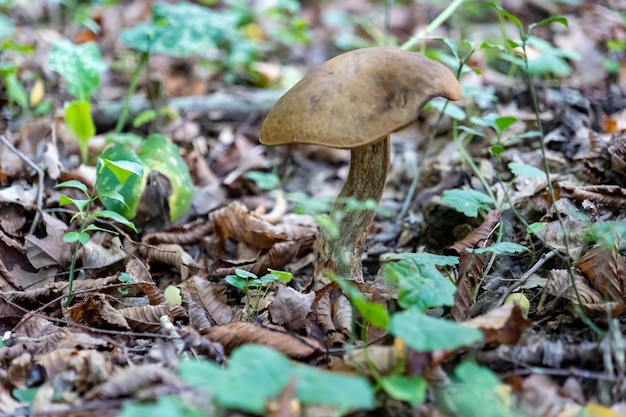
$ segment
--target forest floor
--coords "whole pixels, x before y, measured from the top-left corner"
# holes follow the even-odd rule
[[[208,415],[331,416],[626,416],[626,69],[626,2],[619,0],[538,1],[502,0],[500,8],[466,0],[438,25],[431,25],[444,9],[426,2],[378,2],[361,0],[212,2],[210,7],[181,2],[123,1],[17,1],[1,1],[0,198],[0,416],[197,416]],[[327,216],[347,177],[351,151],[305,145],[266,147],[259,143],[260,123],[278,98],[310,69],[346,50],[379,45],[402,45],[409,41],[412,49],[442,62],[459,74],[464,98],[452,103],[432,102],[407,129],[392,135],[390,174],[362,255],[364,282],[346,287],[343,281],[321,284],[314,279],[314,245],[320,230],[330,234],[337,219]],[[137,166],[149,168],[143,180],[131,174]],[[417,33],[430,39],[410,40]]]

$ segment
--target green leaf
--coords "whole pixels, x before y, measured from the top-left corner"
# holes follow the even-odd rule
[[[501,156],[506,149],[505,148],[503,144],[498,143],[490,147],[490,150],[493,155],[497,157]]]
[[[507,253],[511,253],[530,252],[529,249],[519,244],[511,242],[499,242],[484,248],[467,248],[466,250],[471,253],[481,254],[488,253],[492,253],[497,255]]]
[[[172,193],[168,200],[170,211],[170,220],[174,221],[182,216],[187,210],[191,204],[195,189],[187,165],[180,154],[179,148],[173,143],[166,136],[158,134],[151,134],[144,143],[138,155],[141,159],[151,170],[159,172],[169,179],[172,187]]]
[[[405,401],[414,407],[422,403],[425,398],[427,385],[425,379],[420,377],[389,376],[381,379],[380,383],[386,393],[396,400]]]
[[[280,281],[284,283],[288,283],[289,282],[293,279],[293,274],[289,272],[271,269],[272,268],[268,268],[269,273],[274,276]]]
[[[547,222],[534,222],[536,223],[529,224],[527,228],[527,233],[536,233],[542,230],[547,224]]]
[[[435,388],[435,404],[445,404],[445,408],[452,415],[457,415],[467,417],[511,417],[521,415],[510,406],[509,396],[503,395],[504,391],[500,389],[503,385],[495,374],[491,370],[471,362],[464,362],[455,369],[456,381],[452,384],[440,385]]]
[[[371,387],[365,378],[358,376],[353,376],[330,372],[304,365],[294,366],[293,374],[296,379],[296,396],[302,403],[307,404],[333,405],[345,409],[356,409],[369,410],[374,408],[374,395]]]
[[[95,231],[99,231],[115,235],[118,235],[118,233],[109,229],[104,228],[97,226],[93,224],[88,224],[83,230],[84,232]]]
[[[245,345],[233,351],[229,361],[229,366],[225,369],[207,361],[185,360],[179,364],[178,371],[181,377],[188,385],[201,388],[208,391],[217,402],[224,407],[236,409],[262,415],[268,400],[281,392],[291,378],[293,368],[289,360],[274,350],[267,347],[254,345]]]
[[[486,2],[485,5],[494,9],[501,15],[505,17],[509,20],[517,27],[520,34],[524,34],[523,27],[523,26],[520,20],[514,15],[504,9],[499,5],[493,2]]]
[[[235,268],[235,274],[239,277],[246,279],[256,279],[257,277],[257,275],[249,271],[242,269],[237,268],[236,270]]]
[[[104,198],[114,200],[118,202],[122,205],[127,208],[128,206],[126,203],[124,196],[118,193],[117,191],[113,190],[104,190],[99,192],[98,197],[98,198],[102,199]]]
[[[88,233],[82,232],[68,232],[63,235],[63,240],[67,243],[73,243],[78,242],[83,245],[84,245],[89,242],[90,237]]]
[[[454,305],[454,294],[456,289],[454,285],[440,273],[434,265],[414,263],[405,260],[396,262],[386,262],[383,266],[383,275],[388,281],[397,283],[398,287],[398,302],[400,306],[406,309],[417,307],[421,312],[434,307],[445,306],[450,306]]]
[[[157,396],[156,401],[143,403],[136,400],[125,402],[119,415],[121,417],[161,417],[165,416],[188,417],[202,417],[206,414],[200,409],[196,409],[190,408],[190,405],[186,403],[182,396]]]
[[[121,272],[118,277],[118,281],[122,282],[120,283],[133,284],[134,282],[134,281],[132,277],[127,273],[125,272]]]
[[[125,182],[122,183],[111,169],[104,169],[98,172],[97,184],[97,188],[100,200],[106,209],[114,211],[121,214],[127,219],[131,219],[135,217],[136,211],[141,197],[145,188],[147,175],[139,176],[132,175],[126,178]],[[115,162],[114,166],[124,167],[124,164],[118,164],[122,161],[129,161],[141,166],[142,163],[135,151],[121,144],[115,144],[103,152],[100,156],[102,161]],[[115,172],[119,175],[125,170]],[[120,200],[117,196],[119,195],[124,197]]]
[[[38,391],[40,387],[32,387],[34,388],[14,389],[12,392],[14,398],[23,403],[32,404]]]
[[[566,27],[569,27],[567,18],[566,18],[562,16],[552,16],[535,23],[530,24],[528,30],[529,34],[534,29],[537,27],[541,26],[545,26],[549,24],[554,22],[559,23]]]
[[[471,128],[467,126],[458,126],[458,129],[462,131],[464,131],[475,136],[482,137],[485,135],[481,132],[475,129]]]
[[[62,206],[70,204],[73,204],[80,212],[84,211],[85,207],[91,200],[87,199],[76,199],[63,195],[61,195],[59,200],[59,204]]]
[[[495,124],[497,129],[500,133],[512,125],[519,120],[515,117],[511,116],[505,116],[501,117],[497,117],[494,121]]]
[[[271,172],[250,171],[245,174],[244,177],[253,181],[254,181],[257,186],[260,190],[271,190],[278,189],[281,183],[280,179],[276,174]]]
[[[269,347],[249,344],[234,350],[229,360],[229,367],[223,369],[208,361],[185,360],[179,363],[178,372],[184,382],[192,386],[208,391],[216,402],[224,407],[263,415],[266,404],[286,387],[290,380],[295,379],[296,384],[295,397],[304,404],[334,405],[346,409],[371,409],[374,405],[373,391],[365,378],[332,373],[302,365],[294,365],[285,357]]]
[[[86,185],[79,181],[75,180],[69,180],[58,184],[53,188],[73,188],[81,190],[87,197],[89,194],[88,190]]]
[[[468,327],[458,323],[432,317],[426,315],[416,308],[412,308],[393,315],[390,322],[389,331],[396,336],[403,338],[407,345],[419,352],[431,352],[441,350],[453,350],[465,346],[470,346],[482,340],[483,336],[480,330]]]
[[[110,210],[99,210],[92,214],[93,217],[97,217],[106,218],[114,221],[124,225],[130,228],[134,231],[136,231],[136,228],[134,224],[118,213],[114,211]]]
[[[121,41],[132,48],[148,53],[158,53],[178,57],[187,57],[193,55],[205,56],[208,52],[216,49],[219,43],[235,37],[240,38],[236,32],[240,15],[230,10],[214,10],[187,2],[180,2],[173,4],[157,3],[152,8],[152,21],[148,23],[140,23],[132,28],[123,30],[120,37]]]
[[[76,45],[64,39],[59,41],[54,45],[53,49],[48,58],[49,65],[52,70],[59,73],[65,80],[68,84],[68,91],[80,101],[88,101],[90,96],[99,87],[99,74],[106,70],[106,65],[101,59],[99,47],[94,42]]]
[[[367,301],[362,293],[348,281],[340,277],[333,276],[333,281],[339,285],[342,290],[348,297],[354,306],[358,309],[360,313],[366,321],[381,329],[386,330],[389,322],[389,315],[386,308],[380,304]]]
[[[140,163],[127,160],[117,160],[117,161],[104,158],[99,158],[99,161],[102,165],[102,169],[107,168],[112,172],[120,183],[123,184],[133,175],[142,178],[146,169],[144,165]]]
[[[75,136],[80,148],[83,162],[86,162],[88,157],[88,142],[96,134],[95,126],[92,119],[90,108],[90,103],[87,101],[71,101],[73,102],[66,103],[64,113],[66,124]]]
[[[385,259],[388,261],[405,261],[414,263],[416,265],[448,266],[453,266],[459,264],[459,258],[455,256],[449,256],[430,254],[432,253],[421,252],[423,253],[399,253],[390,255]]]
[[[11,100],[19,105],[23,110],[27,110],[29,108],[28,97],[26,92],[22,84],[18,79],[16,74],[12,73],[13,74],[8,74],[5,78],[6,87],[6,91],[8,96]]]
[[[532,166],[525,164],[512,162],[507,165],[513,174],[519,177],[530,178],[546,179],[546,175],[544,171]]]
[[[229,284],[236,288],[243,290],[245,290],[249,287],[247,279],[240,277],[236,275],[229,275],[225,277],[225,281]]]
[[[494,203],[491,197],[484,193],[470,189],[465,189],[461,190],[457,189],[445,190],[442,195],[442,201],[451,207],[469,217],[477,217],[479,209],[488,210]]]
[[[14,24],[13,20],[3,13],[4,14],[0,14],[0,40],[4,40],[12,37],[14,30]]]
[[[137,128],[140,127],[145,124],[151,122],[157,118],[157,113],[155,110],[151,109],[147,109],[138,114],[134,119],[132,123],[133,127]]]

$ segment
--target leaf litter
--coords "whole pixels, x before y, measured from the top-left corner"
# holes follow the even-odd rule
[[[626,176],[624,49],[606,47],[613,40],[622,40],[626,30],[613,2],[584,2],[579,10],[567,4],[507,1],[505,7],[528,23],[551,14],[566,15],[570,28],[541,27],[536,34],[563,51],[578,53],[582,60],[552,56],[552,65],[571,65],[571,76],[555,74],[539,85],[539,115],[546,137],[546,162],[557,200],[553,202],[544,178],[533,177],[519,163],[543,170],[536,140],[528,132],[537,129],[528,89],[489,65],[490,56],[483,50],[472,57],[464,87],[484,90],[463,103],[476,106],[477,117],[514,117],[517,121],[506,130],[500,160],[489,152],[493,138],[486,123],[465,149],[493,191],[493,198],[477,198],[471,207],[480,217],[461,215],[454,202],[440,196],[446,190],[486,191],[449,138],[453,124],[447,117],[437,126],[439,138],[424,145],[438,115],[427,111],[412,131],[400,133],[382,206],[391,216],[377,215],[363,259],[367,282],[356,287],[366,300],[393,312],[402,296],[380,276],[379,268],[388,253],[430,252],[457,255],[461,260],[451,277],[458,290],[451,305],[429,309],[434,317],[448,316],[468,327],[481,329],[484,339],[470,347],[419,353],[402,340],[368,324],[363,311],[356,311],[336,283],[311,290],[313,242],[319,232],[312,214],[294,213],[303,203],[297,192],[319,199],[336,195],[347,174],[345,153],[300,146],[268,151],[258,145],[259,122],[268,105],[253,102],[254,94],[228,87],[219,73],[200,72],[197,60],[155,55],[150,68],[166,99],[179,98],[180,116],[161,121],[160,129],[178,144],[197,188],[189,214],[173,226],[165,219],[147,220],[140,235],[117,227],[118,236],[97,232],[77,256],[80,272],[72,305],[63,307],[72,252],[62,237],[73,214],[58,205],[60,191],[51,187],[56,180],[78,179],[92,189],[95,173],[76,162],[78,148],[61,117],[26,117],[2,122],[6,139],[21,153],[1,147],[0,234],[0,320],[6,346],[0,348],[0,412],[16,416],[27,402],[18,399],[19,391],[39,387],[28,412],[55,415],[115,415],[126,401],[189,394],[189,388],[176,371],[181,354],[202,356],[223,364],[245,344],[266,345],[296,361],[336,372],[364,375],[372,379],[399,374],[407,378],[424,378],[430,384],[429,401],[418,406],[381,401],[375,406],[394,415],[456,415],[456,400],[445,392],[452,385],[460,398],[486,392],[506,401],[516,400],[527,415],[625,415],[623,323],[626,271],[623,236]],[[292,50],[290,68],[301,72],[329,57],[324,50],[337,38],[356,40],[363,23],[328,24],[350,15],[373,16],[382,10],[365,2],[344,0],[332,4],[303,6],[319,42]],[[51,46],[43,34],[64,32],[60,27],[41,28],[24,23],[17,28],[16,40],[35,43],[34,55],[12,55],[21,72],[42,77],[44,90],[33,80],[33,102],[63,99],[63,85],[42,68]],[[151,17],[146,1],[93,9],[103,33],[75,30],[73,41],[96,40],[107,59],[114,59],[119,43],[116,32]],[[298,373],[285,364],[284,371],[294,375],[266,404],[266,415],[297,416],[293,403],[306,402],[306,415],[316,415],[298,381]],[[428,24],[433,5],[396,4],[392,11],[391,30],[405,34]],[[292,282],[271,281],[244,292],[226,283],[225,278],[243,271],[261,278],[271,269],[293,272]],[[128,74],[115,69],[103,80],[102,97],[106,102],[121,102],[130,82]],[[216,107],[190,106],[187,97],[204,95],[253,105],[244,112],[225,101]],[[278,172],[282,194],[268,192],[247,174]],[[469,351],[476,361],[500,375],[495,381],[468,366],[453,368]],[[419,158],[418,189],[404,218],[398,218]],[[93,109],[99,132],[113,129],[104,101]],[[498,242],[516,242],[529,251],[478,252]],[[507,295],[520,288],[530,303],[527,317],[516,302],[503,302]],[[46,12],[16,5],[27,22],[39,21]],[[532,58],[555,52],[537,41],[528,55]],[[34,161],[45,173],[44,189],[38,189],[38,174],[27,164]],[[226,369],[234,382],[244,361],[234,360]],[[89,141],[90,153],[97,154],[104,137]],[[471,391],[464,372],[487,391]],[[152,87],[141,78],[137,90],[142,97]],[[177,289],[181,301],[169,301],[167,286]],[[609,225],[589,236],[590,225],[605,222]],[[362,341],[353,341],[355,325],[364,336]],[[607,71],[607,61],[618,66],[616,73]],[[494,30],[484,21],[482,34]],[[406,315],[423,321],[414,310]]]

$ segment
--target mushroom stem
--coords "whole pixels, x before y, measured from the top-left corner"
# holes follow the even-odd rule
[[[332,239],[320,233],[315,243],[314,282],[319,283],[328,282],[324,275],[324,270],[329,269],[339,276],[363,283],[363,277],[361,256],[366,238],[375,215],[375,211],[362,209],[341,213],[345,207],[344,199],[352,197],[360,201],[371,199],[378,203],[382,196],[387,177],[390,158],[390,139],[388,134],[384,139],[373,144],[352,149],[350,169],[347,179],[336,201],[331,214],[331,218],[336,218],[335,214],[341,214],[338,227],[339,231],[337,239]]]

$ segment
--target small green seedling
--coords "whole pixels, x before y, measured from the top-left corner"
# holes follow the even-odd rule
[[[117,235],[115,231],[97,226],[94,222],[99,218],[108,219],[126,226],[136,231],[134,224],[115,211],[105,209],[92,211],[93,206],[98,199],[105,196],[109,198],[124,202],[123,197],[115,191],[102,186],[100,182],[102,172],[106,170],[113,172],[122,183],[132,176],[143,175],[143,166],[129,162],[122,164],[104,159],[98,159],[95,186],[90,193],[86,185],[76,180],[72,180],[57,184],[54,188],[71,188],[80,191],[86,198],[74,198],[64,195],[60,196],[60,205],[74,205],[78,211],[71,217],[71,222],[77,220],[79,224],[78,230],[65,233],[63,237],[64,242],[76,244],[72,257],[69,273],[68,295],[64,302],[65,306],[71,303],[76,263],[79,250],[90,240],[91,232],[101,231]]]
[[[271,286],[270,284],[277,280],[284,283],[290,282],[293,276],[290,272],[274,270],[268,268],[269,273],[259,278],[256,274],[242,269],[236,269],[234,275],[229,275],[225,278],[226,282],[235,287],[244,291],[246,296],[247,316],[249,321],[251,318],[251,298],[250,289],[263,289],[262,294],[256,294],[255,307],[255,313],[258,312],[258,308],[261,300],[265,298]]]

